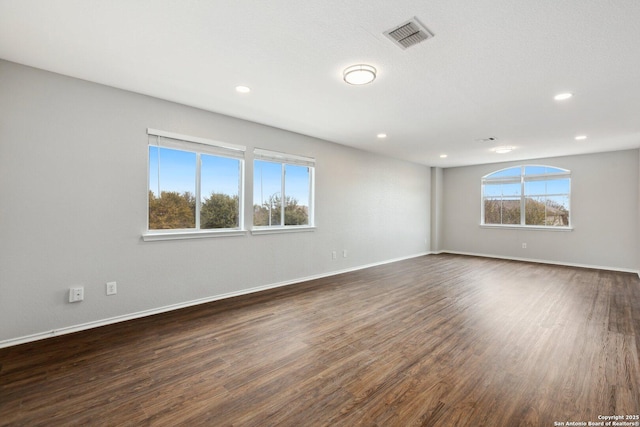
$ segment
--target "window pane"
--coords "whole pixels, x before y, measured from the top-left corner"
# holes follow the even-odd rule
[[[545,197],[537,197],[533,198],[527,198],[525,201],[525,221],[526,225],[537,225],[542,226],[546,225],[546,201]]]
[[[568,196],[556,196],[554,197],[539,197],[526,199],[526,225],[553,226],[569,226]]]
[[[201,200],[200,223],[201,229],[231,228],[239,227],[239,207],[240,161],[236,159],[201,154]]]
[[[520,224],[521,220],[520,216],[521,212],[520,199],[502,199],[502,224]]]
[[[484,204],[484,224],[501,224],[501,199],[485,199]]]
[[[569,226],[569,203],[570,181],[569,177],[560,179],[538,180],[525,182],[525,187],[526,197],[525,204],[526,208],[525,215],[525,221],[527,225],[550,226]]]
[[[501,184],[502,195],[505,196],[520,196],[521,194],[521,184],[519,183],[510,183],[506,184]]]
[[[153,146],[149,146],[149,230],[168,229],[183,229],[195,227],[195,195],[196,157],[195,153]]]
[[[547,167],[541,166],[527,166],[526,165],[524,174],[527,175],[538,175],[547,173]]]
[[[309,182],[310,176],[308,167],[291,165],[287,164],[285,167],[285,225],[308,225],[309,221]]]
[[[560,196],[548,196],[546,200],[547,210],[546,225],[553,226],[569,226],[569,195],[564,195]]]
[[[559,173],[563,173],[567,172],[558,168],[546,166],[526,166],[524,174],[528,176],[529,175],[539,175]]]
[[[484,185],[484,197],[496,197],[503,196],[507,197],[514,196],[520,196],[521,192],[521,183],[491,183]]]
[[[485,184],[483,188],[483,195],[486,197],[498,197],[502,196],[502,191],[501,184]]]
[[[570,179],[566,178],[564,179],[560,179],[548,180],[546,181],[547,185],[547,194],[570,194]]]
[[[546,188],[547,188],[546,181],[529,181],[525,183],[525,195],[544,195],[547,193]]]
[[[568,194],[570,191],[570,179],[566,178],[561,179],[542,180],[530,181],[525,181],[525,195],[536,195],[559,194]]]
[[[519,177],[521,174],[521,168],[519,167],[515,167],[511,168],[499,171],[496,172],[486,176],[486,178],[492,178],[513,177]]]
[[[485,224],[520,224],[520,199],[502,199],[497,198],[493,199],[485,199],[484,204],[484,212],[485,216],[484,221]]]
[[[256,226],[268,226],[281,225],[281,201],[282,179],[282,164],[258,160],[254,160],[254,217],[253,224]]]

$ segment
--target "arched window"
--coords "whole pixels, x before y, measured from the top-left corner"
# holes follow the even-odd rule
[[[549,166],[527,165],[522,165],[499,170],[487,175],[482,178],[482,213],[481,224],[486,225],[545,227],[556,228],[561,227],[570,228],[570,206],[571,174],[569,170]]]

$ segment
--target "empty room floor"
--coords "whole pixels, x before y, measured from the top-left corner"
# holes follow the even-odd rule
[[[63,425],[132,426],[148,425],[267,426],[552,426],[570,422],[599,422],[605,416],[637,416],[640,412],[640,279],[634,274],[443,254],[425,256],[202,305],[0,350],[0,425],[53,426]]]

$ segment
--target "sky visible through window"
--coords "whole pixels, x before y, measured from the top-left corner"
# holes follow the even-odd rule
[[[149,189],[157,196],[162,192],[176,192],[180,193],[189,192],[195,195],[196,163],[196,154],[191,152],[149,146]],[[202,201],[213,193],[220,193],[230,195],[238,195],[239,191],[238,173],[240,165],[239,160],[205,154],[201,154],[201,187]]]
[[[263,161],[254,161],[254,172],[253,205],[262,205],[271,199],[269,198],[280,197],[282,187],[281,183],[282,177],[282,163]],[[309,206],[309,168],[304,166],[286,165],[285,192],[285,197],[291,197],[297,200],[298,204],[302,206]]]
[[[176,192],[180,193],[189,192],[195,195],[196,153],[154,146],[149,146],[149,190],[158,196],[163,192]],[[240,164],[240,160],[230,158],[201,154],[201,193],[202,201],[213,193],[221,193],[234,196],[239,194],[239,184],[238,180]],[[254,172],[254,204],[261,205],[272,196],[280,197],[281,187],[281,164],[267,161],[256,161]],[[309,206],[309,168],[304,166],[286,165],[286,178],[285,185],[286,196],[295,198],[301,206]]]

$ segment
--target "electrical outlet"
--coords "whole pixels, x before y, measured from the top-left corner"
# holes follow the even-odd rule
[[[337,252],[336,251],[332,251],[332,259],[335,260],[336,260],[337,256]]]
[[[343,249],[343,258],[346,258],[347,256],[347,250],[345,249]]]
[[[527,248],[527,243],[522,243],[522,248],[525,249]]]
[[[69,302],[78,302],[83,301],[84,297],[84,288],[82,287],[71,287],[69,290]]]
[[[117,294],[117,282],[107,282],[106,285],[106,294],[109,295],[113,295]]]

